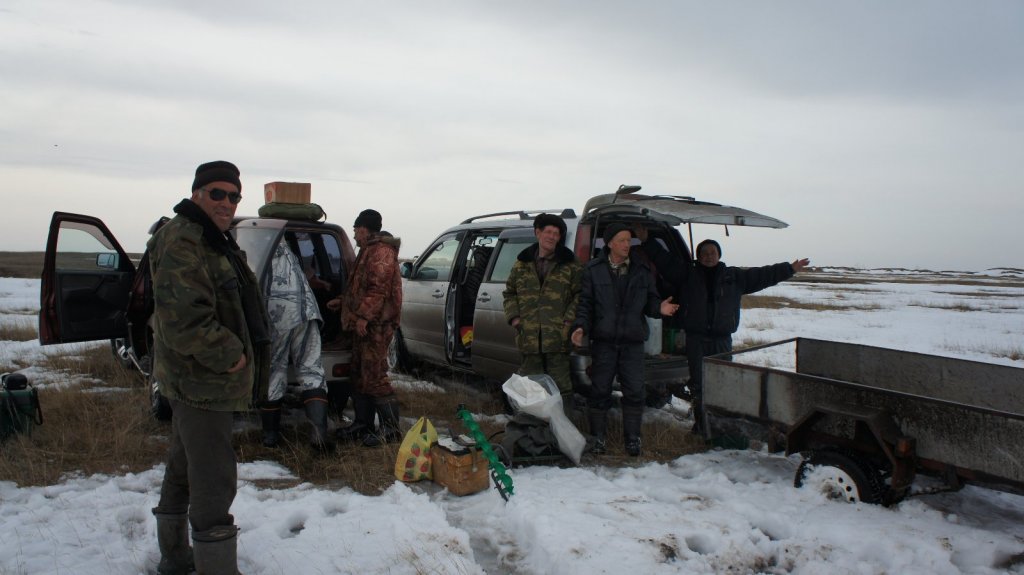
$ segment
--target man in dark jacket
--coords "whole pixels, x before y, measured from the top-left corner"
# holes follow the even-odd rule
[[[328,308],[340,312],[343,329],[354,332],[352,367],[355,386],[353,396],[355,419],[352,425],[339,430],[339,438],[345,440],[361,440],[364,446],[371,447],[400,440],[401,436],[399,425],[399,403],[388,376],[387,353],[395,328],[399,326],[402,303],[402,284],[397,258],[401,240],[382,230],[382,217],[379,212],[370,209],[360,212],[353,225],[355,242],[360,249],[344,294],[327,303]],[[375,414],[380,420],[379,429],[374,426]]]
[[[154,377],[173,408],[171,443],[158,506],[154,510],[161,556],[158,573],[189,573],[193,568],[193,551],[189,549],[187,522],[191,522],[194,547],[194,569],[203,573],[236,573],[236,527],[229,511],[236,493],[237,467],[232,442],[233,412],[248,410],[255,396],[265,392],[269,344],[265,309],[256,279],[228,231],[242,194],[238,169],[230,162],[215,161],[197,167],[191,196],[173,208],[177,215],[155,233],[147,245],[151,259],[153,291]]]
[[[580,297],[572,339],[573,345],[582,346],[586,336],[590,342],[592,363],[591,370],[591,393],[588,399],[588,415],[592,434],[595,438],[594,453],[603,453],[606,446],[607,412],[610,406],[613,380],[617,377],[623,394],[621,398],[624,447],[630,456],[640,455],[642,417],[645,401],[645,386],[643,374],[644,342],[649,335],[646,317],[672,316],[678,308],[671,296],[662,302],[656,289],[654,275],[648,264],[639,258],[630,258],[631,232],[625,225],[612,223],[603,232],[605,247],[599,256],[584,266]]]
[[[686,335],[686,345],[690,376],[688,384],[694,415],[694,431],[704,435],[702,401],[703,357],[732,351],[732,335],[739,327],[742,296],[768,288],[790,278],[809,264],[809,259],[798,259],[791,263],[784,262],[756,268],[742,268],[726,266],[721,260],[721,246],[715,241],[707,238],[697,246],[697,261],[688,265],[676,260],[655,241],[646,241],[646,234],[640,232],[643,247],[665,277],[678,288],[679,298],[684,310],[683,325]]]
[[[570,374],[570,355],[569,331],[574,321],[579,298],[582,270],[572,250],[563,245],[567,229],[564,220],[557,215],[542,213],[535,217],[533,226],[537,241],[520,252],[510,272],[503,295],[505,319],[515,330],[515,341],[522,357],[519,374],[526,375],[546,373],[555,381],[562,395],[563,405],[568,412],[572,406],[572,386]]]

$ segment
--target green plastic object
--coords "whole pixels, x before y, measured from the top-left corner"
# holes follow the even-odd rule
[[[487,438],[464,405],[460,404],[457,410],[457,416],[462,420],[470,435],[474,440],[489,463],[490,474],[499,493],[506,502],[514,492],[513,480],[508,474],[505,466],[499,459]]]

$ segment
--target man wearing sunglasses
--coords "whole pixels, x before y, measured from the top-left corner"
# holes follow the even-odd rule
[[[147,245],[151,258],[154,301],[153,325],[155,359],[153,373],[162,394],[169,399],[173,411],[171,443],[158,506],[154,510],[161,557],[158,573],[237,573],[236,528],[230,508],[236,493],[237,467],[232,441],[233,411],[246,411],[254,399],[265,396],[269,345],[266,312],[256,279],[245,261],[245,256],[228,232],[242,194],[238,168],[228,161],[217,161],[200,165],[196,170],[191,197],[174,206],[176,216],[155,233]],[[193,549],[189,548],[188,527],[191,522]]]

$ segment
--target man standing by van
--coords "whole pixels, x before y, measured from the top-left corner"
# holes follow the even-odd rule
[[[401,439],[399,424],[399,403],[388,376],[387,353],[395,328],[399,325],[402,302],[402,285],[397,258],[401,240],[382,230],[382,215],[375,210],[367,209],[360,213],[353,224],[354,238],[360,250],[344,294],[328,302],[328,309],[340,311],[343,329],[354,332],[352,363],[355,387],[352,399],[355,412],[355,422],[339,431],[339,438],[346,440],[362,440],[363,446],[372,447]],[[375,414],[380,420],[379,428],[374,427]]]
[[[233,412],[248,410],[254,394],[254,381],[265,394],[266,363],[269,346],[266,312],[256,279],[245,261],[245,256],[228,232],[242,195],[238,169],[230,162],[218,161],[202,164],[196,170],[191,199],[182,200],[173,210],[177,215],[154,234],[147,246],[151,257],[153,293],[154,376],[173,409],[171,442],[158,505],[154,510],[161,557],[158,573],[187,573],[193,570],[193,550],[188,547],[188,522],[192,527],[195,570],[201,573],[237,573],[236,535],[238,530],[229,511],[236,494],[237,473],[236,456],[232,444]]]
[[[507,322],[515,329],[515,342],[523,358],[518,374],[525,375],[546,373],[555,381],[562,396],[564,409],[568,411],[572,406],[572,390],[569,355],[571,351],[568,332],[574,321],[580,293],[582,267],[576,260],[572,250],[563,245],[567,230],[564,220],[557,215],[542,213],[535,217],[533,227],[537,241],[520,252],[507,280],[504,292],[504,311]]]

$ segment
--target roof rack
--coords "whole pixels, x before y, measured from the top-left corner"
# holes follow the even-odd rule
[[[559,210],[533,210],[527,211],[523,210],[515,211],[498,212],[470,217],[460,223],[466,224],[487,218],[502,216],[514,216],[518,219],[523,220],[530,220],[542,213],[555,213],[563,219],[577,218],[577,216],[574,210],[570,208]]]

